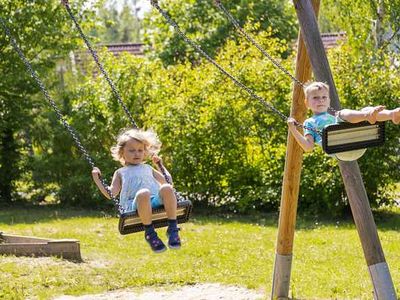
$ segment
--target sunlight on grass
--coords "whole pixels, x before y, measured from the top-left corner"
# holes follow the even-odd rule
[[[71,238],[80,240],[83,263],[75,263],[56,258],[29,258],[1,257],[0,298],[21,299],[36,297],[40,299],[49,299],[57,295],[79,295],[103,292],[117,289],[184,285],[209,282],[237,285],[270,293],[277,231],[276,216],[238,217],[231,218],[195,216],[191,222],[182,225],[183,248],[178,251],[169,251],[158,255],[151,253],[141,233],[122,236],[117,233],[117,219],[102,213],[52,210],[46,209],[0,211],[0,228],[4,233],[51,238]],[[371,299],[372,286],[360,243],[354,225],[350,222],[313,222],[299,220],[295,240],[291,287],[291,296],[301,299],[333,298],[342,299]],[[381,240],[394,282],[399,295],[400,269],[400,210],[381,211],[376,216]],[[159,235],[165,240],[165,229],[158,229]]]

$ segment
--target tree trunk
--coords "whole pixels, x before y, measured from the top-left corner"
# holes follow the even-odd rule
[[[17,145],[14,139],[12,130],[9,128],[5,128],[0,134],[1,138],[0,143],[0,203],[11,203],[12,197],[13,183],[16,177],[18,170],[15,164],[17,160],[18,156],[16,149]]]
[[[375,42],[375,45],[376,49],[380,49],[383,44],[385,40],[384,17],[385,19],[385,7],[384,2],[383,0],[379,0],[379,1],[376,13],[377,18],[376,19],[374,25],[375,25],[373,30],[374,30],[373,34]]]

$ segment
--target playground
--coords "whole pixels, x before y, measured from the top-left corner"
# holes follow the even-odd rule
[[[341,13],[350,11],[346,0],[342,0],[336,20],[327,0],[325,6],[318,0],[302,0],[285,3],[277,1],[273,7],[264,2],[240,1],[236,4],[219,1],[185,3],[149,0],[151,11],[139,18],[140,3],[124,1],[123,7],[106,0],[86,6],[83,0],[62,0],[48,5],[27,5],[11,1],[0,16],[2,51],[1,69],[6,75],[1,83],[5,90],[0,95],[0,219],[1,297],[8,299],[319,299],[357,299],[396,300],[399,292],[400,215],[399,148],[400,119],[399,32],[396,5],[388,7],[383,1],[357,4],[357,9],[367,17],[377,15],[373,28]],[[131,54],[121,46],[102,44],[107,40],[127,42],[131,39],[145,42]],[[339,30],[335,44],[328,46],[319,28]]]

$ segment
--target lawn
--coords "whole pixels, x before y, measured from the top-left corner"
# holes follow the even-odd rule
[[[266,298],[270,296],[277,229],[277,215],[272,214],[245,216],[229,215],[195,214],[189,223],[182,225],[183,248],[178,251],[168,251],[161,254],[151,253],[141,233],[122,236],[117,233],[117,218],[103,212],[66,210],[44,207],[31,209],[9,209],[0,211],[0,231],[5,233],[52,238],[71,238],[80,240],[83,262],[78,263],[56,258],[19,258],[8,256],[0,256],[0,299],[50,299],[58,295],[82,295],[126,288],[137,289],[148,287],[172,289],[177,286],[205,282],[238,285],[265,292]],[[372,299],[372,286],[359,239],[352,220],[310,220],[298,219],[296,231],[290,296],[299,299]],[[384,251],[398,295],[400,294],[400,209],[393,209],[374,213]],[[160,229],[159,234],[164,238],[165,229]]]

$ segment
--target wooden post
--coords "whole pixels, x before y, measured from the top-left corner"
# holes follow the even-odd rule
[[[272,298],[287,298],[289,293],[292,257],[293,246],[297,209],[303,154],[303,151],[288,130],[286,157],[281,199],[278,233],[274,268],[272,292]],[[302,82],[308,81],[311,77],[311,66],[304,43],[301,32],[299,32],[297,49],[296,70],[295,77]],[[307,109],[304,103],[304,94],[301,86],[294,83],[292,98],[291,112],[291,116],[301,123],[306,119]],[[318,15],[320,0],[313,0],[313,6],[316,14]]]
[[[379,300],[384,299],[397,299],[393,283],[384,255],[365,189],[357,161],[349,162],[340,161],[339,165],[355,222],[371,277],[374,288],[374,297]],[[330,87],[331,104],[333,108],[340,109],[340,103],[327,58],[320,35],[316,18],[311,5],[310,0],[293,0],[296,10],[304,40],[316,80],[326,82]]]

